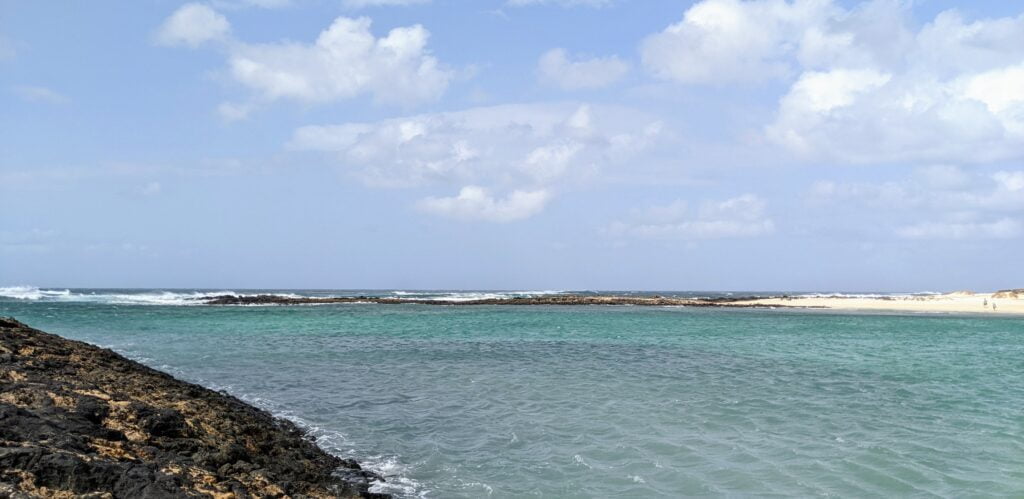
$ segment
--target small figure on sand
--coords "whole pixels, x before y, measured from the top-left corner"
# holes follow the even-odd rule
[[[992,309],[994,312],[997,308],[995,301],[993,301],[992,304]]]
[[[987,298],[983,300],[983,308],[987,308],[988,304],[988,302]]]

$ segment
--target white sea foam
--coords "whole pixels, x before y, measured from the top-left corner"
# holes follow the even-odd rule
[[[258,408],[268,411],[276,417],[287,420],[297,425],[313,438],[319,447],[329,453],[337,456],[356,459],[363,468],[376,473],[385,478],[386,482],[375,481],[371,484],[370,492],[387,493],[402,498],[416,498],[427,497],[428,492],[420,482],[408,477],[410,466],[403,463],[395,456],[366,456],[355,449],[353,443],[342,432],[325,428],[297,415],[294,411],[285,408],[272,400],[235,390],[233,386],[213,383],[201,379],[193,381],[217,391],[225,391]],[[184,373],[178,369],[163,367],[164,370],[185,378]]]
[[[395,291],[390,294],[400,298],[421,300],[444,301],[451,301],[455,302],[484,300],[491,299],[506,299],[518,297],[529,297],[561,294],[565,291],[545,290],[538,291],[421,291]]]
[[[427,497],[428,491],[424,489],[421,483],[408,477],[410,471],[409,467],[394,456],[371,456],[359,458],[361,466],[379,474],[385,478],[384,482],[376,481],[371,486],[370,491],[376,493],[386,493],[401,497]]]
[[[32,286],[0,287],[0,299],[4,298],[28,301],[36,301],[85,302],[122,305],[199,305],[203,303],[202,298],[212,296],[237,296],[272,295],[284,298],[300,298],[304,296],[296,293],[263,291],[253,290],[245,293],[229,290],[190,290],[186,291],[168,290],[80,290],[39,288]],[[564,291],[543,290],[539,291],[410,291],[398,290],[384,293],[378,296],[391,296],[399,299],[441,301],[470,301],[490,299],[505,299],[517,297],[528,297],[559,294]],[[353,296],[352,292],[340,292],[336,294],[317,293],[312,296],[330,297]]]
[[[40,300],[44,298],[54,298],[71,295],[69,289],[59,290],[52,290],[42,289],[32,286],[13,286],[11,287],[0,287],[0,297],[5,297],[33,301]]]
[[[9,298],[28,301],[51,302],[84,302],[119,305],[198,305],[203,303],[201,299],[205,297],[226,295],[237,296],[247,296],[237,292],[228,290],[212,291],[186,291],[142,290],[135,292],[115,292],[107,290],[92,290],[72,291],[68,289],[49,289],[30,286],[15,286],[11,287],[0,287],[0,298]],[[300,296],[292,293],[273,293],[278,296],[295,298]]]

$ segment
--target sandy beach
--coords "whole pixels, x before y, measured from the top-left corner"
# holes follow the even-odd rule
[[[934,295],[893,295],[874,297],[838,294],[834,295],[781,297],[751,300],[736,302],[735,305],[800,307],[842,310],[865,310],[905,312],[1012,314],[1024,314],[1024,289],[986,293],[977,293],[965,291]]]

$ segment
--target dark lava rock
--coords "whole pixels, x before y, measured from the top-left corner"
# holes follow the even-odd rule
[[[355,462],[335,457],[319,449],[301,429],[233,397],[178,380],[106,350],[32,329],[14,320],[0,317],[0,497],[108,497],[112,498],[233,497],[384,498],[390,496],[368,492],[370,485],[382,477],[362,469]]]
[[[300,305],[362,303],[369,303],[393,305],[406,304],[445,306],[477,306],[484,305],[499,306],[503,305],[516,306],[574,306],[591,305],[614,306],[618,305],[639,306],[733,307],[738,308],[768,308],[765,306],[746,302],[766,297],[755,296],[707,298],[679,298],[656,296],[582,295],[565,294],[526,297],[522,296],[478,299],[472,300],[443,300],[396,298],[392,297],[299,297],[262,294],[245,296],[229,295],[211,295],[197,298],[198,302],[208,305]]]

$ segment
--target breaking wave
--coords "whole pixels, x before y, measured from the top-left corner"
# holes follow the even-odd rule
[[[311,291],[247,290],[243,292],[231,290],[193,289],[187,290],[133,289],[72,289],[40,288],[32,286],[0,287],[0,299],[37,302],[82,302],[123,305],[161,305],[168,306],[201,305],[204,299],[213,296],[242,296],[271,295],[288,298],[314,297],[353,297],[362,296],[389,297],[412,300],[459,301],[537,296],[564,293],[560,291],[363,291]]]
[[[194,305],[201,304],[203,298],[213,295],[228,295],[239,296],[240,294],[233,291],[196,290],[192,291],[144,290],[81,290],[40,288],[29,286],[15,286],[11,287],[0,287],[0,298],[5,298],[37,302],[86,302],[106,304],[139,305]],[[299,296],[290,294],[285,296]]]

